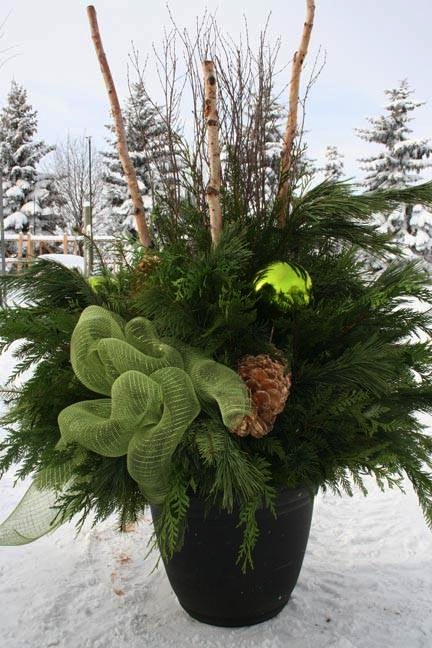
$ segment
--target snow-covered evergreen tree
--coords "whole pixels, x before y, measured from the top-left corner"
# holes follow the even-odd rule
[[[160,188],[162,173],[165,184],[170,171],[167,152],[166,129],[159,112],[149,100],[142,81],[132,84],[131,94],[126,103],[123,115],[129,153],[136,171],[138,183],[146,211],[151,211],[154,203],[154,196]],[[108,142],[111,149],[102,153],[105,166],[104,177],[105,204],[95,223],[96,231],[114,235],[126,230],[132,231],[134,226],[132,201],[129,196],[127,184],[117,152],[115,139],[111,138]],[[109,125],[108,129],[114,134],[113,126]]]
[[[300,195],[309,187],[315,176],[318,170],[316,163],[316,159],[309,156],[309,145],[304,139],[305,133],[300,133],[297,137],[294,144],[294,154],[292,176],[293,179],[294,193]]]
[[[283,129],[285,117],[285,113],[284,109],[272,95],[270,86],[263,94],[263,96],[257,99],[252,106],[253,113],[251,121],[252,136],[252,140],[257,148],[258,178],[262,173],[265,186],[265,192],[267,200],[274,198],[277,192],[279,181],[281,152],[283,137]]]
[[[409,126],[413,111],[425,103],[411,99],[412,92],[406,79],[401,81],[396,88],[384,91],[388,99],[385,108],[385,114],[375,118],[368,118],[371,128],[356,129],[361,139],[384,146],[384,151],[359,160],[366,174],[362,185],[368,190],[406,187],[420,180],[420,172],[432,164],[429,160],[432,154],[432,147],[428,139],[412,138],[412,130]],[[432,250],[432,215],[422,208],[402,205],[389,216],[382,226],[393,233],[413,250],[429,257]]]
[[[12,81],[6,104],[0,112],[0,164],[3,184],[5,228],[22,231],[31,227],[38,231],[52,231],[54,224],[52,220],[54,195],[52,179],[48,176],[38,174],[37,166],[41,159],[54,148],[37,139],[37,113],[28,102],[25,88]]]
[[[344,162],[343,160],[344,156],[338,150],[337,146],[327,146],[325,153],[325,166],[319,171],[322,171],[326,179],[337,180],[341,179],[344,174]]]
[[[388,101],[385,106],[386,113],[378,118],[367,118],[372,128],[362,129],[356,129],[361,139],[366,141],[383,145],[385,150],[372,156],[358,160],[363,164],[361,168],[367,172],[363,182],[366,188],[371,191],[378,189],[407,186],[417,181],[420,173],[425,167],[432,166],[428,159],[432,152],[432,147],[427,139],[415,139],[411,138],[412,129],[409,128],[409,122],[412,121],[411,113],[417,108],[425,104],[422,102],[415,102],[410,98],[413,93],[406,79],[401,81],[398,87],[385,91]]]

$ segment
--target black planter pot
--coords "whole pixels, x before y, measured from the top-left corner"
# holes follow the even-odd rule
[[[165,563],[166,572],[172,587],[181,605],[189,615],[198,620],[213,625],[230,627],[252,625],[269,619],[278,614],[286,604],[298,580],[309,535],[313,506],[313,500],[305,489],[281,491],[276,502],[277,518],[265,509],[258,511],[257,516],[260,534],[254,553],[254,569],[244,574],[235,562],[243,531],[237,527],[239,515],[213,510],[204,518],[204,501],[193,495],[187,518],[187,528],[182,549],[174,555],[170,561]],[[158,515],[158,507],[151,507],[153,519]]]

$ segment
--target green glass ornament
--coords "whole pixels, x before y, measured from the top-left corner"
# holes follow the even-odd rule
[[[105,277],[99,276],[92,276],[87,279],[89,284],[93,289],[96,293],[98,291],[98,287],[99,287],[105,283],[104,278]]]
[[[97,293],[105,291],[107,289],[112,289],[116,283],[116,280],[114,276],[99,275],[95,275],[88,278],[87,280],[93,291]]]
[[[298,265],[281,262],[276,262],[269,265],[257,274],[254,281],[254,287],[256,292],[261,291],[266,300],[276,305],[283,310],[288,310],[295,305],[308,305],[311,299],[312,283],[311,277],[305,269]]]

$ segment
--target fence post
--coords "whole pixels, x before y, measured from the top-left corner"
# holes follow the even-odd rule
[[[83,209],[83,226],[85,238],[84,239],[84,274],[86,277],[90,276],[93,270],[92,228],[92,211],[90,205],[85,205]]]
[[[32,237],[30,232],[28,232],[27,237],[27,257],[30,259],[32,259],[34,255],[33,244],[33,242]]]
[[[0,244],[1,266],[1,275],[3,276],[6,272],[6,254],[5,235],[4,220],[3,197],[3,170],[0,166]],[[0,297],[0,303],[2,307],[6,300],[6,289],[4,289],[4,285],[3,280],[1,284]]]
[[[17,246],[17,258],[22,258],[23,248],[23,234],[24,233],[20,232],[18,237]]]
[[[64,233],[63,238],[63,254],[67,254],[68,252],[68,238],[67,233]]]
[[[0,243],[1,265],[1,271],[4,275],[6,271],[6,253],[5,238],[4,221],[3,198],[3,171],[0,166],[0,229],[1,227],[0,236]]]
[[[22,258],[23,250],[23,234],[21,231],[18,238],[17,247],[17,257],[19,261],[18,264],[17,271],[20,272],[22,268],[21,262]]]

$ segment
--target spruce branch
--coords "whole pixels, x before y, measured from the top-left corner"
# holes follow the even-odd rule
[[[289,99],[289,110],[283,144],[281,157],[280,178],[280,185],[278,194],[279,206],[278,224],[280,228],[284,227],[286,220],[286,214],[289,204],[289,173],[291,168],[294,144],[297,128],[300,78],[303,65],[307,52],[313,25],[315,9],[315,4],[314,0],[306,0],[306,18],[299,48],[295,53],[292,62],[292,66]]]
[[[144,207],[141,194],[139,190],[135,169],[132,162],[128,151],[125,128],[120,105],[114,82],[103,46],[94,6],[91,5],[87,7],[87,13],[90,25],[92,38],[99,63],[106,87],[109,99],[117,137],[117,145],[119,157],[125,174],[134,209],[135,220],[140,241],[145,247],[151,247],[151,240],[149,231],[145,216]]]
[[[209,156],[210,177],[206,189],[206,197],[210,213],[210,225],[212,241],[215,246],[219,243],[220,236],[222,231],[223,221],[220,197],[221,175],[221,167],[219,137],[219,121],[217,109],[217,86],[215,72],[214,62],[206,59],[203,63],[205,98],[205,105],[204,112],[207,129]]]

